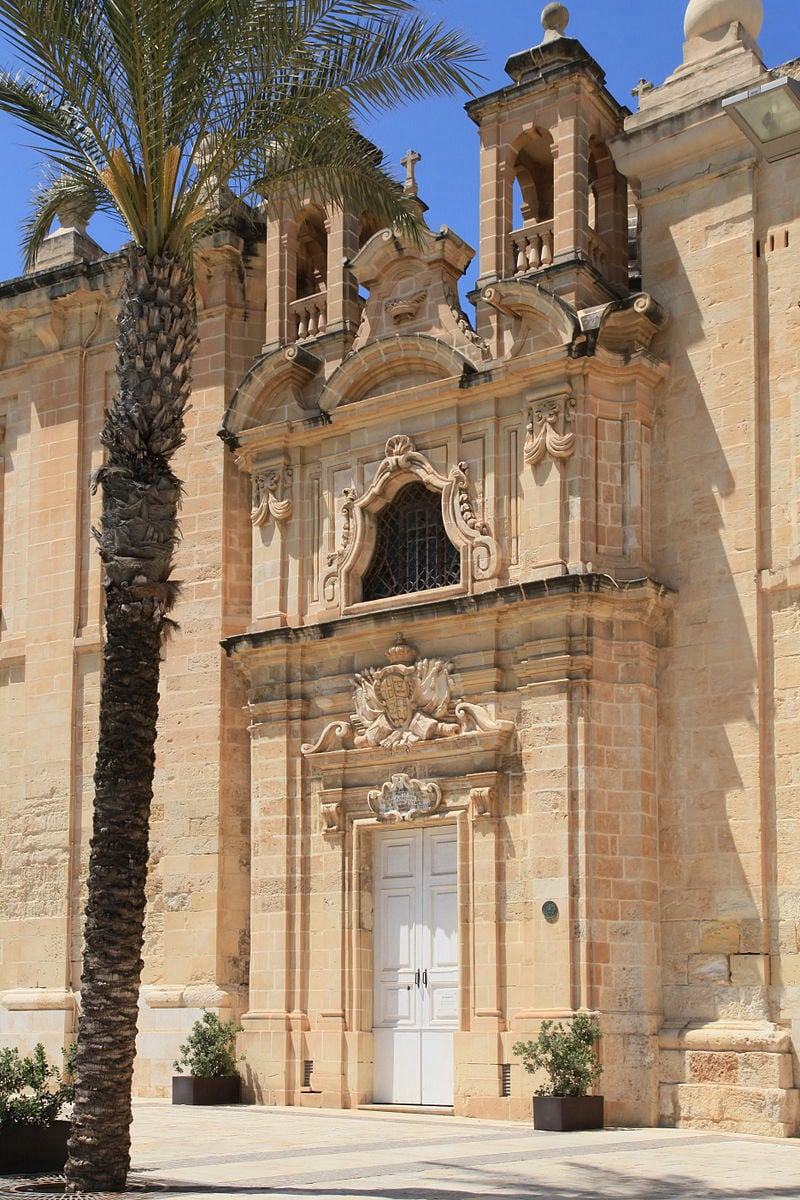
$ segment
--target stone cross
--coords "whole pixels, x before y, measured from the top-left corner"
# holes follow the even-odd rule
[[[630,94],[635,97],[641,99],[641,96],[654,89],[653,83],[644,78],[641,78],[636,86],[632,88]]]
[[[404,192],[408,195],[415,197],[418,195],[418,186],[415,177],[415,168],[417,163],[421,161],[422,157],[419,153],[411,149],[409,149],[401,160],[401,165],[405,166],[406,170],[406,179],[404,182]]]

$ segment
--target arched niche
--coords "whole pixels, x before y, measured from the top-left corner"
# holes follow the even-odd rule
[[[288,266],[288,307],[286,337],[289,342],[298,343],[324,334],[328,325],[328,283],[329,275],[328,252],[328,220],[323,210],[308,202],[294,216],[287,228]]]
[[[276,419],[292,420],[318,411],[313,403],[304,399],[304,388],[322,368],[322,361],[300,346],[292,345],[259,356],[239,384],[226,411],[220,434],[225,440],[238,438],[244,431],[262,426]],[[281,419],[279,414],[281,407],[284,411]]]
[[[589,140],[588,173],[588,203],[589,253],[593,264],[603,277],[620,283],[626,272],[628,254],[627,249],[628,201],[627,184],[618,171],[607,145],[599,136],[593,135]]]
[[[440,497],[442,523],[447,537],[460,555],[460,580],[449,588],[435,590],[458,593],[472,591],[475,583],[496,578],[500,568],[499,547],[486,525],[479,520],[474,510],[469,486],[467,465],[462,462],[452,467],[446,476],[438,472],[407,435],[396,435],[386,442],[385,455],[367,489],[360,496],[354,488],[346,488],[341,499],[344,522],[340,547],[329,557],[328,568],[323,577],[323,595],[328,604],[337,606],[343,612],[362,601],[361,581],[373,561],[378,529],[378,516],[411,483],[422,483],[426,489]],[[431,593],[423,591],[415,594],[422,597]],[[406,593],[403,601],[408,602],[410,598]]]
[[[458,351],[444,344],[440,339],[424,334],[399,334],[369,343],[361,349],[349,355],[330,377],[320,397],[319,406],[324,411],[332,411],[341,405],[355,403],[370,396],[400,389],[431,380],[459,379],[476,371],[474,365]]]

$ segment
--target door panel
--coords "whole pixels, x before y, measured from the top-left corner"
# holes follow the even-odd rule
[[[415,892],[384,892],[381,899],[382,917],[381,925],[383,933],[381,944],[382,953],[378,967],[381,972],[390,971],[407,970],[413,968],[412,939],[417,899]]]
[[[430,909],[429,914],[431,946],[431,966],[442,969],[457,968],[458,954],[457,927],[457,897],[455,887],[447,888],[440,886],[430,890]]]
[[[453,1102],[453,1080],[454,1074],[453,1051],[453,1032],[440,1032],[427,1029],[420,1033],[420,1103],[428,1105],[452,1106]]]
[[[403,879],[412,880],[416,877],[415,844],[415,838],[400,838],[396,841],[387,841],[381,847],[380,859],[381,875],[382,879],[386,881]]]
[[[430,874],[433,878],[444,875],[449,876],[455,874],[457,867],[457,839],[454,827],[451,831],[427,831],[429,836],[427,840],[429,849],[428,853]]]
[[[375,1102],[450,1105],[453,1097],[453,1032],[458,1026],[458,902],[456,881],[457,837],[454,826],[387,834],[379,838],[376,848],[374,970],[374,1096]]]
[[[375,1029],[373,1035],[374,1060],[373,1077],[373,1098],[375,1103],[420,1104],[420,1068],[419,1033],[399,1030]]]

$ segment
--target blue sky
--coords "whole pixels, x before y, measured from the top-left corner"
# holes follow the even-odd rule
[[[475,247],[477,235],[478,130],[462,110],[466,97],[420,103],[386,115],[365,130],[396,164],[410,147],[424,156],[417,170],[421,196],[429,206],[428,223],[435,229],[445,223]],[[629,92],[642,77],[659,84],[682,60],[684,1],[678,0],[573,0],[568,35],[578,38],[606,71],[608,87],[620,102],[635,106]],[[480,90],[486,93],[510,82],[502,67],[510,54],[538,43],[542,35],[539,14],[543,5],[523,0],[421,0],[421,7],[451,25],[459,27],[485,48],[486,60],[481,69],[487,80]],[[7,118],[0,116],[0,142],[7,177],[0,194],[0,223],[4,233],[0,245],[0,280],[20,274],[19,227],[38,174],[38,156],[25,148],[26,135]],[[800,29],[797,0],[764,0],[765,22],[759,41],[768,67],[800,56]],[[124,240],[124,235],[105,220],[93,222],[90,230],[103,247],[112,251]],[[467,279],[475,278],[476,262]]]

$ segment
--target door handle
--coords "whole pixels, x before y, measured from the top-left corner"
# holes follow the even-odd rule
[[[422,973],[422,981],[423,987],[427,987],[428,983],[428,974],[427,969],[424,969]]]
[[[417,968],[415,974],[415,982],[416,986],[420,986],[421,973],[419,968]]]

